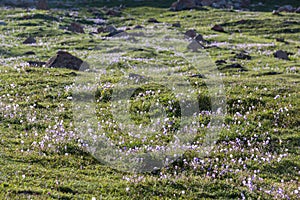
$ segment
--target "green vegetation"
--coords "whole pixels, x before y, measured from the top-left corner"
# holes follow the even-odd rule
[[[0,33],[2,41],[0,48],[0,199],[93,199],[180,199],[300,199],[300,189],[299,185],[300,167],[300,100],[299,13],[283,13],[279,16],[266,12],[251,11],[243,12],[220,10],[210,8],[177,12],[171,12],[166,9],[169,2],[155,8],[153,1],[146,1],[145,7],[139,2],[123,9],[121,16],[108,16],[99,8],[94,8],[94,13],[87,7],[80,7],[79,11],[53,9],[49,11],[1,8],[0,16],[8,25],[0,25]],[[96,13],[106,19],[108,24],[114,25],[118,28],[142,25],[148,30],[155,30],[155,26],[169,36],[172,29],[184,34],[185,30],[194,29],[210,43],[206,49],[212,63],[218,60],[224,60],[228,63],[220,66],[218,71],[222,76],[226,98],[226,114],[220,135],[211,153],[197,158],[197,153],[191,150],[171,165],[151,173],[133,173],[119,171],[99,161],[90,154],[77,132],[74,122],[72,87],[78,78],[90,80],[86,72],[28,66],[27,61],[46,61],[59,50],[65,50],[90,63],[98,69],[107,69],[107,73],[102,76],[95,94],[97,118],[113,124],[113,116],[109,109],[113,89],[106,84],[116,84],[122,80],[122,74],[136,65],[155,66],[173,70],[185,80],[189,81],[195,90],[201,111],[208,111],[212,109],[205,78],[189,77],[198,71],[189,65],[187,61],[164,49],[145,47],[141,49],[130,48],[118,58],[112,59],[111,64],[97,63],[97,56],[118,52],[118,42],[105,38],[106,33],[92,34],[99,26],[86,19],[95,17]],[[160,129],[156,135],[149,136],[143,144],[139,138],[132,137],[108,123],[104,127],[111,139],[117,141],[121,136],[123,140],[119,147],[131,148],[152,142],[159,146],[173,140],[172,133],[179,125],[181,110],[172,93],[159,84],[148,84],[132,95],[130,111],[131,119],[137,124],[147,124],[164,110],[174,122],[164,135]],[[205,112],[199,116],[200,129],[194,143],[200,144],[204,136],[203,130],[209,129],[210,115]],[[86,34],[76,34],[60,28],[74,21],[81,23],[85,29]],[[282,60],[274,57],[273,53],[279,49],[289,52],[289,60]],[[252,57],[248,60],[235,58],[235,54],[245,51]],[[215,24],[221,24],[226,32],[221,34],[210,29]],[[21,43],[29,36],[36,37],[37,43],[33,45]],[[247,70],[242,71],[237,68],[228,68],[224,66],[238,63]],[[155,103],[156,99],[163,105],[163,109],[156,107],[152,108],[149,102]],[[153,16],[161,23],[155,25],[146,21]],[[179,21],[182,27],[176,28],[170,25]],[[276,38],[284,38],[285,42],[276,41]],[[36,55],[24,54],[32,50]],[[140,96],[148,91],[154,92],[148,95]],[[271,6],[266,6],[266,10],[270,10]],[[150,77],[139,77],[146,80]],[[210,72],[209,68],[203,72]],[[130,90],[129,86],[123,88]]]

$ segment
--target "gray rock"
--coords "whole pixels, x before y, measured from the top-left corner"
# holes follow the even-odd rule
[[[201,34],[198,34],[195,38],[196,41],[201,42],[206,42]]]
[[[67,30],[68,30],[75,33],[85,33],[85,32],[83,28],[80,24],[74,22],[69,25],[71,26],[68,26]]]
[[[289,60],[288,53],[285,51],[280,50],[276,51],[273,55],[275,55],[273,56],[279,59],[288,60]]]
[[[200,49],[203,49],[204,47],[204,46],[195,40],[193,40],[188,46],[187,48],[195,52],[196,52]]]
[[[110,26],[106,26],[98,28],[97,31],[99,33],[113,33],[119,31],[112,25],[108,25]]]
[[[24,42],[23,40],[23,44],[35,44],[36,42],[35,38],[31,37],[28,37]]]
[[[211,29],[215,31],[221,32],[225,32],[224,28],[220,25],[214,25]]]
[[[185,34],[186,37],[192,38],[196,37],[197,33],[195,29],[193,29],[186,31]]]

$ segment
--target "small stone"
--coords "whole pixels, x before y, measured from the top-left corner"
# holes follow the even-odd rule
[[[173,27],[177,27],[180,28],[181,26],[180,22],[177,22],[172,24]]]
[[[200,74],[192,74],[194,75],[190,75],[189,77],[196,78],[201,78],[205,79],[206,77],[204,75]]]
[[[279,42],[285,42],[284,38],[276,38],[276,41]]]
[[[41,67],[46,64],[46,62],[34,61],[28,61],[29,66],[40,67]]]
[[[243,19],[238,21],[237,20],[237,24],[246,24],[247,22],[248,21]]]
[[[35,55],[35,52],[31,51],[28,51],[23,54],[25,55]]]
[[[74,22],[72,23],[71,24],[68,28],[69,31],[77,33],[85,33],[85,32],[83,28],[80,24]]]
[[[119,31],[112,25],[108,25],[110,26],[101,27],[97,29],[98,33],[113,33]]]
[[[228,63],[224,60],[217,60],[215,61],[216,65],[220,65]]]
[[[109,37],[113,37],[114,35],[114,37],[118,36],[121,37],[129,35],[124,31],[122,30],[117,30],[117,31],[109,33],[108,36]]]
[[[190,29],[192,30],[189,30],[185,32],[185,36],[190,37],[188,38],[192,38],[196,37],[197,33],[195,29]]]
[[[238,63],[234,63],[232,64],[224,66],[226,67],[218,68],[219,70],[230,69],[238,69],[238,71],[242,71],[240,72],[245,71],[249,71],[247,69],[242,66]]]
[[[143,29],[144,27],[140,25],[137,25],[133,28],[136,29]]]
[[[200,43],[195,40],[194,40],[188,45],[188,49],[190,49],[195,52],[196,52],[200,49],[203,49],[204,47],[204,46],[200,44]]]
[[[35,44],[36,42],[35,38],[31,37],[28,37],[24,42],[23,40],[23,44]]]
[[[251,56],[242,52],[237,54],[236,53],[235,58],[247,60],[251,60]]]
[[[215,31],[221,32],[225,32],[224,28],[220,25],[214,25],[211,29]]]
[[[201,42],[205,42],[205,41],[202,35],[200,34],[198,34],[195,38],[196,41]]]
[[[273,10],[272,13],[272,15],[276,15],[280,16],[281,15],[279,11],[277,10]]]
[[[288,53],[285,51],[280,50],[276,51],[273,55],[275,55],[273,56],[279,59],[288,60],[289,60]]]
[[[144,79],[145,77],[141,75],[134,73],[129,73],[128,77],[132,79]]]
[[[150,23],[160,23],[157,19],[153,18],[149,18],[148,21]]]

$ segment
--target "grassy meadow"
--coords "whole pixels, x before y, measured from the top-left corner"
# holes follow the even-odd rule
[[[122,8],[120,16],[108,16],[102,7],[106,3],[77,4],[78,9],[64,8],[58,9],[53,7],[46,11],[30,9],[0,7],[0,18],[5,24],[0,25],[1,44],[0,49],[0,199],[183,199],[300,199],[300,53],[300,13],[282,13],[278,15],[272,15],[272,2],[263,6],[254,7],[247,11],[223,10],[206,7],[197,9],[174,12],[168,10],[169,0],[159,6],[153,1],[140,2],[134,1]],[[188,39],[183,36],[188,29],[195,29],[207,41],[203,43],[206,57],[202,61],[209,62],[201,72],[205,74],[214,73],[221,77],[224,91],[226,111],[213,149],[207,154],[198,157],[197,150],[192,148],[170,165],[154,171],[136,173],[120,170],[102,162],[90,153],[75,121],[76,115],[74,108],[78,102],[74,101],[74,87],[79,80],[90,81],[90,72],[77,71],[66,69],[29,66],[28,61],[39,61],[46,62],[60,50],[67,51],[89,63],[101,74],[95,94],[95,114],[110,139],[118,144],[119,148],[133,149],[139,147],[155,145],[160,146],[168,144],[173,138],[172,132],[180,126],[180,107],[173,94],[161,86],[165,83],[172,82],[172,77],[166,76],[161,84],[147,84],[131,97],[130,118],[136,124],[148,124],[160,114],[162,108],[150,106],[153,98],[166,107],[165,113],[169,119],[173,119],[172,124],[156,131],[156,135],[149,135],[142,140],[138,137],[134,137],[117,127],[110,109],[114,85],[121,81],[124,73],[134,72],[134,66],[155,66],[158,70],[146,75],[161,79],[159,70],[166,71],[171,70],[179,80],[187,81],[193,89],[190,95],[196,95],[201,113],[197,116],[198,132],[193,142],[193,146],[201,147],[206,131],[210,129],[213,105],[207,83],[211,77],[191,76],[200,72],[187,61],[162,45],[165,36],[172,38],[175,31],[188,44]],[[159,32],[156,45],[152,47],[133,41],[133,46],[119,46],[119,38],[107,37],[106,33],[96,33],[100,25],[90,20],[98,17],[105,20],[106,24],[122,29],[130,28],[126,33],[133,34]],[[62,28],[76,21],[84,27],[85,34],[74,33]],[[275,58],[273,54],[278,50],[288,51],[289,60]],[[36,38],[36,44],[22,44],[29,35]],[[210,29],[216,24],[221,25],[226,32],[217,32]],[[252,57],[245,60],[236,56],[242,52]],[[120,1],[110,1],[107,6],[118,6]],[[148,18],[156,18],[160,23],[149,23]],[[297,1],[282,1],[293,5],[297,6]],[[136,25],[144,26],[141,30],[133,29]],[[226,63],[218,65],[214,63],[221,60]],[[181,23],[181,27],[175,27],[171,24]],[[130,90],[130,85],[124,84],[124,88]],[[231,64],[241,64],[237,69]],[[185,51],[185,47],[180,46],[180,50]],[[148,135],[141,130],[140,135]]]

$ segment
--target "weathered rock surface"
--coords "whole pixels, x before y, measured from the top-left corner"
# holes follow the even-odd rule
[[[79,58],[78,58],[67,52],[63,51],[58,51],[56,55],[49,60],[45,65],[46,67],[53,68],[65,68],[75,70],[84,70],[89,69],[89,68],[88,64]]]

